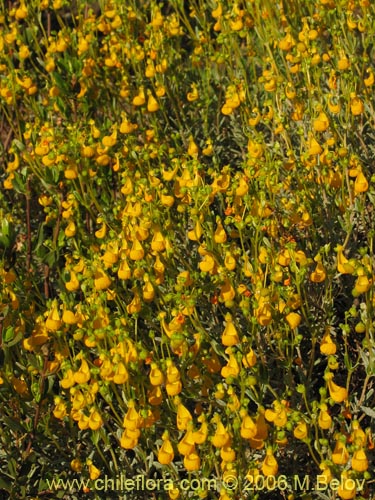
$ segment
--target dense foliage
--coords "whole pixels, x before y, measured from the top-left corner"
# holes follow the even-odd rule
[[[370,0],[204,0],[68,2],[64,0],[0,1],[1,190],[0,195],[0,492],[4,498],[112,498],[130,491],[131,498],[215,498],[220,500],[254,498],[372,498],[375,493],[373,470],[375,345],[374,338],[375,63],[375,7]],[[122,476],[166,480],[154,489],[138,481],[130,490],[110,484],[105,492],[98,481]],[[180,487],[185,478],[192,487]]]

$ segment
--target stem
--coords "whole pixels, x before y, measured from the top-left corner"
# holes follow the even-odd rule
[[[29,274],[31,271],[32,248],[31,231],[30,200],[30,177],[28,177],[26,183],[26,192],[25,196],[26,200],[26,215],[27,237],[27,244],[26,265],[26,272]]]

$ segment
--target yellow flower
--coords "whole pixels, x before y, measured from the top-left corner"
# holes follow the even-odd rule
[[[269,299],[262,297],[260,297],[258,308],[254,310],[257,321],[260,325],[265,326],[271,323],[272,319],[272,316],[271,305],[267,300]]]
[[[224,426],[220,419],[219,421],[218,419],[217,426],[215,433],[212,437],[212,444],[217,448],[221,448],[227,445],[230,441],[230,436],[227,430]]]
[[[328,485],[331,481],[333,478],[332,472],[327,464],[323,462],[319,466],[319,468],[321,471],[320,475],[322,484]]]
[[[344,247],[340,245],[337,248],[337,269],[339,273],[344,274],[351,274],[353,273],[355,269],[354,269],[353,265],[351,265],[344,255],[343,250],[344,252]]]
[[[100,475],[101,474],[99,469],[93,464],[91,460],[87,460],[88,469],[89,471],[89,475],[91,480],[96,480]]]
[[[276,475],[278,471],[278,464],[276,459],[273,454],[272,448],[268,448],[266,454],[266,456],[262,464],[262,471],[265,476],[276,476]]]
[[[363,448],[361,448],[354,452],[352,459],[351,465],[352,469],[358,472],[363,472],[367,470],[369,465],[369,463],[365,452]]]
[[[253,419],[246,413],[241,415],[242,417],[240,432],[242,438],[246,439],[250,439],[255,437],[257,432],[257,426]]]
[[[122,434],[120,441],[120,446],[125,449],[132,449],[136,447],[138,443],[138,438],[133,435],[131,435],[131,432],[127,429],[126,428]]]
[[[339,101],[335,102],[332,97],[333,96],[329,96],[329,99],[327,104],[328,106],[329,111],[333,114],[337,114],[340,112],[341,108],[340,102]]]
[[[226,318],[227,323],[223,333],[222,336],[222,344],[225,346],[231,346],[235,345],[239,343],[239,339],[237,331],[233,323],[232,319],[230,315],[229,314]]]
[[[193,136],[190,136],[189,141],[188,150],[188,154],[194,158],[197,158],[198,156],[199,150],[197,145],[194,141]]]
[[[157,406],[161,404],[163,400],[163,397],[162,392],[160,386],[156,386],[149,390],[147,394],[148,398],[148,402],[153,406]]]
[[[154,96],[150,93],[150,94],[148,97],[147,108],[148,112],[155,112],[159,110],[159,105],[157,101]]]
[[[195,226],[193,230],[188,231],[188,238],[192,241],[199,241],[203,234],[203,232],[201,224],[199,220],[197,220]]]
[[[133,105],[138,107],[143,105],[144,103],[145,105],[146,99],[144,89],[142,86],[139,90],[139,93],[133,98],[132,103]]]
[[[195,471],[200,469],[201,461],[199,455],[194,451],[189,455],[185,456],[183,461],[185,469],[189,472],[191,471]]]
[[[53,303],[52,308],[49,313],[47,319],[45,323],[45,325],[48,331],[56,331],[61,327],[62,323],[57,306],[57,302]]]
[[[367,437],[365,433],[360,426],[358,420],[353,420],[352,423],[352,428],[351,439],[354,445],[358,446],[363,447],[366,445]]]
[[[328,327],[325,332],[320,345],[320,352],[325,355],[328,356],[333,355],[335,354],[337,349],[335,344],[332,340],[329,327]]]
[[[94,286],[97,291],[106,290],[111,284],[111,280],[103,270],[99,268],[95,271],[94,278]]]
[[[69,291],[75,291],[79,289],[80,285],[75,272],[71,270],[70,275],[70,279],[69,281],[65,283],[66,289]]]
[[[81,461],[77,458],[76,458],[72,460],[70,464],[71,469],[76,472],[81,472],[83,468],[83,465]]]
[[[61,387],[65,389],[67,389],[75,385],[74,374],[74,373],[72,369],[68,369],[64,377],[60,382]]]
[[[327,275],[324,267],[322,263],[321,264],[321,259],[319,259],[316,266],[315,270],[310,274],[310,280],[314,283],[320,283],[324,281],[325,281]]]
[[[114,368],[113,378],[113,382],[117,384],[122,384],[126,383],[129,377],[129,375],[126,367],[124,363],[123,362],[119,362]]]
[[[354,288],[356,292],[361,293],[366,293],[371,287],[372,283],[372,279],[370,279],[365,275],[363,270],[358,270],[358,275]]]
[[[354,186],[354,192],[357,194],[362,193],[367,191],[369,186],[368,182],[362,171],[356,176],[356,178]]]
[[[57,396],[56,398],[55,396],[55,407],[53,411],[53,415],[58,419],[63,419],[66,415],[67,413],[65,404],[61,398]]]
[[[66,309],[64,309],[62,317],[62,320],[64,324],[71,325],[76,324],[78,320],[74,312],[70,310]]]
[[[134,431],[140,428],[142,424],[142,418],[138,412],[135,407],[135,404],[133,400],[128,401],[128,409],[123,421],[123,427],[128,430],[133,431]]]
[[[226,279],[224,284],[220,287],[220,298],[223,302],[232,301],[235,297],[235,291],[229,280],[230,279]]]
[[[346,388],[336,385],[333,381],[333,374],[330,372],[325,375],[325,378],[327,382],[329,392],[331,397],[335,403],[340,403],[347,399],[348,397],[348,392]]]
[[[321,111],[318,116],[313,122],[313,126],[314,130],[319,132],[323,132],[327,130],[329,126],[329,121],[327,115],[322,111]]]
[[[166,390],[168,396],[175,396],[182,392],[182,384],[180,380],[177,380],[177,381],[170,383],[172,382],[167,382],[165,386]]]
[[[103,425],[103,421],[101,416],[99,412],[94,408],[93,407],[90,411],[89,420],[88,424],[90,429],[93,430],[97,430]]]
[[[239,374],[240,370],[240,368],[236,358],[232,352],[230,352],[229,357],[228,363],[221,370],[221,375],[225,378],[231,377],[235,377]]]
[[[191,91],[187,93],[187,99],[189,102],[193,102],[199,98],[199,94],[197,86],[195,83],[192,83],[191,86]]]
[[[163,443],[158,452],[157,458],[160,464],[164,465],[168,465],[169,464],[173,461],[174,457],[174,451],[171,442],[168,437],[163,437]]]
[[[129,254],[130,259],[135,261],[143,259],[144,255],[144,250],[140,242],[136,239],[133,242],[133,244]]]
[[[155,291],[153,286],[151,282],[149,281],[147,281],[143,287],[142,290],[144,302],[152,302],[155,296]]]
[[[173,488],[168,490],[168,495],[170,500],[177,500],[180,496],[180,490],[177,488]]]
[[[103,239],[106,235],[107,231],[107,228],[105,223],[102,223],[102,225],[100,229],[99,229],[95,232],[95,236],[99,239]]]
[[[248,145],[248,152],[250,157],[254,159],[258,159],[262,157],[264,152],[264,148],[262,144],[257,143],[252,140],[249,140]]]
[[[13,376],[11,380],[12,384],[13,387],[16,392],[21,395],[25,395],[29,392],[27,384],[23,378],[18,378],[14,376]]]
[[[280,40],[278,44],[280,49],[287,52],[288,51],[295,45],[295,41],[290,33],[287,33],[284,38]]]
[[[335,448],[332,453],[332,462],[337,465],[344,465],[348,462],[349,458],[349,454],[344,443],[342,441],[338,440],[336,443]]]
[[[158,386],[162,385],[164,381],[164,377],[163,373],[159,368],[156,363],[152,363],[151,366],[151,370],[149,376],[150,381],[152,386]]]
[[[288,323],[290,327],[294,329],[298,327],[301,321],[301,317],[298,313],[292,312],[288,314],[287,314],[285,318]]]
[[[236,458],[236,452],[229,446],[223,446],[220,451],[220,455],[221,459],[225,462],[234,462]]]
[[[323,151],[323,149],[318,142],[312,135],[309,140],[308,147],[308,152],[310,156],[313,156],[321,154]]]
[[[179,402],[177,410],[177,426],[178,430],[187,430],[188,424],[192,420],[192,416],[188,409],[180,402]]]
[[[118,275],[119,279],[126,280],[130,279],[132,275],[132,273],[127,260],[125,259],[121,261],[118,271]]]
[[[20,6],[16,9],[15,14],[16,19],[18,20],[22,20],[26,18],[28,14],[28,10],[24,2],[21,2]]]
[[[308,428],[306,422],[300,422],[295,428],[293,432],[295,438],[302,440],[306,438],[308,433]]]
[[[268,409],[266,410],[264,415],[267,420],[274,423],[277,427],[284,427],[287,423],[287,419],[288,411],[285,405],[277,401],[274,401],[273,406],[274,404],[274,410]]]
[[[347,471],[343,471],[340,478],[340,483],[338,489],[337,488],[337,493],[340,498],[344,500],[349,500],[353,499],[356,495],[356,480],[352,479],[347,476]]]
[[[214,237],[215,243],[225,243],[227,240],[227,235],[223,226],[220,220],[219,220],[216,227],[214,234]]]
[[[368,75],[368,77],[363,80],[366,87],[370,87],[374,84],[375,80],[374,73],[372,69],[373,68],[367,68],[366,72]]]
[[[247,354],[243,356],[242,361],[243,365],[247,368],[251,368],[254,367],[257,361],[257,359],[253,349],[250,349],[250,350]]]
[[[195,445],[194,432],[191,430],[189,428],[178,444],[178,449],[179,453],[185,456],[190,455],[195,449]]]
[[[364,105],[362,101],[359,97],[357,97],[355,93],[352,93],[351,96],[350,107],[351,113],[355,116],[361,115],[364,111]]]
[[[233,256],[229,251],[227,251],[225,256],[224,263],[225,267],[230,271],[233,271],[236,267],[236,260]]]
[[[81,362],[81,365],[78,371],[74,373],[74,379],[75,383],[79,384],[83,384],[87,383],[90,379],[91,378],[90,369],[88,364],[86,360],[83,359]]]
[[[67,237],[73,237],[76,233],[76,226],[74,222],[75,221],[70,221],[67,227],[66,227],[64,232]]]
[[[257,416],[256,423],[257,431],[255,436],[249,440],[250,446],[254,449],[262,449],[264,446],[264,441],[267,439],[268,435],[268,426],[265,420],[263,410],[259,411],[258,418]]]
[[[202,416],[197,418],[199,419],[198,420],[202,422],[200,428],[196,431],[194,433],[194,440],[196,444],[202,444],[207,440],[208,432],[208,425],[206,421],[202,420]]]
[[[134,292],[134,296],[130,304],[127,305],[127,310],[128,314],[134,314],[138,313],[141,309],[142,304],[140,298],[139,294],[135,288]]]

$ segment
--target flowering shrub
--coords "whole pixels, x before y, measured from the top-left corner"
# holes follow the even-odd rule
[[[0,491],[9,498],[103,498],[91,487],[76,492],[52,491],[49,482],[56,477],[67,479],[142,474],[148,478],[171,478],[171,488],[149,494],[149,498],[276,498],[273,488],[247,492],[256,477],[285,477],[284,498],[371,498],[375,493],[373,476],[375,347],[374,342],[374,155],[374,5],[369,0],[249,1],[136,2],[41,0],[29,2],[0,2],[0,94],[2,142],[0,212],[1,333],[0,372]],[[216,479],[221,488],[186,491],[178,487],[180,478]],[[290,478],[307,474],[325,486],[324,493],[294,488]],[[132,491],[132,498],[145,498],[144,492]]]

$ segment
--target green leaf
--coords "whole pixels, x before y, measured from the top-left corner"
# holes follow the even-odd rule
[[[10,492],[12,488],[12,486],[9,482],[5,481],[1,476],[0,479],[0,489],[3,490]]]
[[[54,72],[53,71],[52,76],[56,85],[60,91],[64,94],[68,93],[69,91],[69,87],[66,81],[62,78],[60,74],[56,72]],[[59,62],[58,65],[60,65]]]
[[[10,341],[6,341],[6,345],[4,346],[8,347],[8,348],[13,346],[20,342],[22,340],[23,336],[22,332],[18,332],[16,336],[13,337]]]
[[[14,337],[14,329],[11,325],[10,327],[6,328],[4,333],[3,334],[3,341],[6,343],[10,342]]]
[[[23,151],[25,150],[25,146],[22,142],[17,139],[13,139],[12,143],[16,146],[19,151]]]
[[[372,409],[372,408],[364,406],[360,406],[361,409],[365,414],[373,419],[375,419],[375,410]]]

